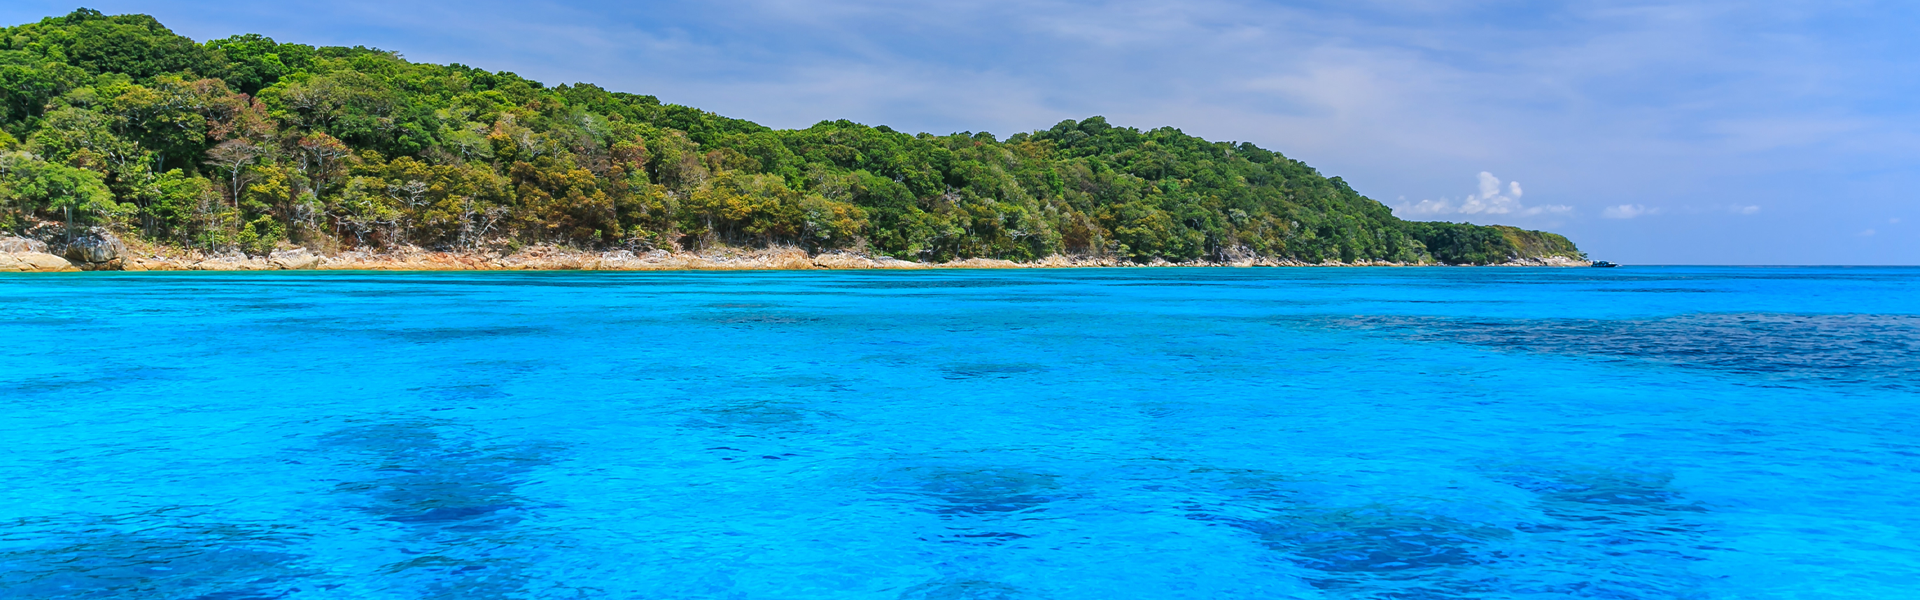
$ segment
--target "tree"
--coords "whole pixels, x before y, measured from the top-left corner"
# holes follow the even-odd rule
[[[128,212],[117,203],[98,174],[87,170],[44,161],[23,152],[0,153],[0,203],[5,203],[10,212],[22,210],[29,212],[43,209],[57,211],[62,215],[69,241],[73,238],[73,228],[76,218],[108,220]]]
[[[311,47],[245,34],[194,45],[147,16],[80,12],[5,29],[0,38],[0,136],[9,134],[46,163],[95,172],[115,202],[139,205],[146,234],[222,248],[263,248],[283,235],[323,245],[346,237],[363,249],[404,245],[469,248],[496,237],[590,248],[793,243],[814,249],[857,248],[929,261],[982,256],[1026,261],[1057,253],[1105,256],[1135,261],[1236,260],[1253,256],[1293,260],[1497,262],[1524,256],[1580,256],[1570,241],[1552,234],[1500,227],[1403,221],[1341,179],[1254,144],[1208,141],[1168,127],[1147,130],[1117,126],[1097,116],[1000,138],[989,133],[913,134],[839,119],[788,131],[582,83],[552,87],[510,73],[406,61],[394,53],[366,47]]]
[[[299,138],[295,143],[300,170],[311,183],[313,192],[316,196],[324,194],[326,185],[339,176],[342,160],[351,155],[351,149],[339,140],[323,132],[315,132]]]
[[[70,63],[94,73],[122,73],[137,79],[168,73],[189,72],[215,76],[224,75],[226,67],[224,58],[198,45],[190,39],[174,34],[152,17],[144,15],[125,15],[107,16],[89,9],[80,9],[67,16],[64,20],[71,29],[71,40],[64,51]]]
[[[262,92],[263,99],[268,100],[272,115],[305,130],[324,132],[341,139],[364,145],[377,144],[391,134],[394,126],[393,115],[401,104],[401,99],[373,76],[353,70],[344,70],[321,75],[313,76],[303,81],[284,82]]]
[[[178,240],[185,245],[195,245],[195,236],[205,233],[203,225],[211,222],[209,210],[220,205],[213,183],[204,177],[190,176],[176,168],[155,176],[141,192],[139,201],[149,237]]]
[[[265,148],[242,139],[232,139],[221,143],[207,152],[207,164],[227,170],[229,179],[228,194],[230,203],[238,209],[241,191],[243,169],[267,153]]]
[[[93,169],[116,184],[136,185],[147,170],[147,151],[135,142],[114,134],[115,118],[97,111],[69,106],[49,112],[43,124],[29,139],[28,147],[33,152],[50,160]]]
[[[315,52],[314,47],[296,44],[279,44],[272,39],[256,34],[244,34],[206,42],[204,46],[222,55],[229,63],[227,80],[240,92],[250,94],[278,82],[282,77],[311,67]]]
[[[152,153],[152,170],[157,173],[167,169],[169,158],[190,160],[219,140],[234,137],[263,138],[265,132],[259,120],[265,116],[253,114],[250,100],[229,90],[224,82],[216,79],[186,80],[176,76],[159,76],[149,86],[129,85],[119,88],[113,96],[102,103],[101,112],[114,117],[113,128],[121,136],[138,142],[140,146]]]
[[[18,126],[30,124],[42,115],[48,102],[81,85],[90,76],[83,70],[71,65],[36,57],[26,52],[8,50],[0,52],[0,123]]]
[[[356,247],[364,249],[376,245],[382,232],[392,230],[400,220],[399,211],[389,204],[384,192],[385,182],[373,177],[354,177],[347,182],[342,192],[333,204],[331,211],[338,226],[352,236]]]

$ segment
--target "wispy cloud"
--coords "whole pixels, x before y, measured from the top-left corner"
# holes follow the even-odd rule
[[[1649,207],[1638,204],[1622,204],[1606,207],[1602,213],[1603,218],[1616,219],[1631,219],[1643,216],[1661,214],[1665,210],[1657,207]]]
[[[1442,198],[1438,200],[1429,199],[1393,207],[1396,215],[1410,218],[1435,217],[1451,215],[1499,215],[1530,216],[1571,212],[1572,207],[1563,205],[1543,205],[1527,206],[1519,199],[1525,194],[1519,181],[1509,181],[1503,190],[1501,179],[1489,172],[1483,171],[1478,174],[1479,182],[1479,193],[1468,195],[1458,201]]]
[[[1681,206],[1670,209],[1663,207],[1655,207],[1638,204],[1622,204],[1603,208],[1602,217],[1613,219],[1628,219],[1644,216],[1665,214],[1700,215],[1726,215],[1749,216],[1757,214],[1762,210],[1759,205],[1721,204],[1702,206]]]

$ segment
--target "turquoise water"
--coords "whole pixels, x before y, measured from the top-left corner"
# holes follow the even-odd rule
[[[1627,268],[1617,269],[1160,269],[856,273],[84,274],[0,277],[0,597],[92,599],[877,598],[923,600],[1170,598],[1907,598],[1920,591],[1920,268]]]

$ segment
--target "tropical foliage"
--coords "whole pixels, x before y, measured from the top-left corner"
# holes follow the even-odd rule
[[[852,249],[923,261],[983,257],[1029,260],[1056,254],[1113,256],[1136,261],[1271,257],[1315,262],[1372,260],[1483,263],[1579,251],[1562,236],[1510,228],[1400,221],[1384,206],[1299,162],[1249,144],[1210,142],[1167,127],[1148,131],[1112,126],[1099,116],[999,139],[986,133],[911,134],[839,120],[788,131],[584,84],[548,87],[515,75],[459,65],[416,64],[377,49],[284,44],[255,34],[195,43],[143,15],[110,16],[86,10],[0,30],[0,227],[16,227],[32,218],[106,224],[164,243],[214,250],[264,251],[281,244],[377,250],[408,245],[448,250],[544,243],[587,249],[697,248],[715,245],[795,244],[811,249]]]

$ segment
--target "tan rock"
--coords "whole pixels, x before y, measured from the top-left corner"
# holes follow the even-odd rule
[[[817,268],[830,269],[867,269],[880,268],[877,262],[867,257],[846,253],[830,253],[814,257],[812,261]]]
[[[38,240],[14,236],[0,238],[0,253],[19,253],[34,252],[45,253],[49,250],[47,244]]]
[[[184,262],[176,259],[154,256],[147,257],[131,257],[124,260],[124,270],[131,271],[175,271],[192,270],[193,261]]]
[[[1583,267],[1592,266],[1590,261],[1573,259],[1561,256],[1550,256],[1539,258],[1518,258],[1494,266],[1507,266],[1530,267],[1540,266],[1563,267]]]
[[[248,271],[274,270],[278,268],[262,259],[242,256],[224,256],[194,263],[190,268],[194,270],[215,271]]]
[[[0,272],[52,272],[77,271],[81,269],[64,258],[43,252],[9,252],[0,254]]]
[[[308,270],[317,268],[322,261],[322,257],[312,253],[304,248],[297,248],[292,250],[272,252],[266,261],[276,268],[291,270]]]
[[[1002,259],[970,258],[940,264],[939,266],[944,268],[989,269],[1023,268],[1025,265]]]

